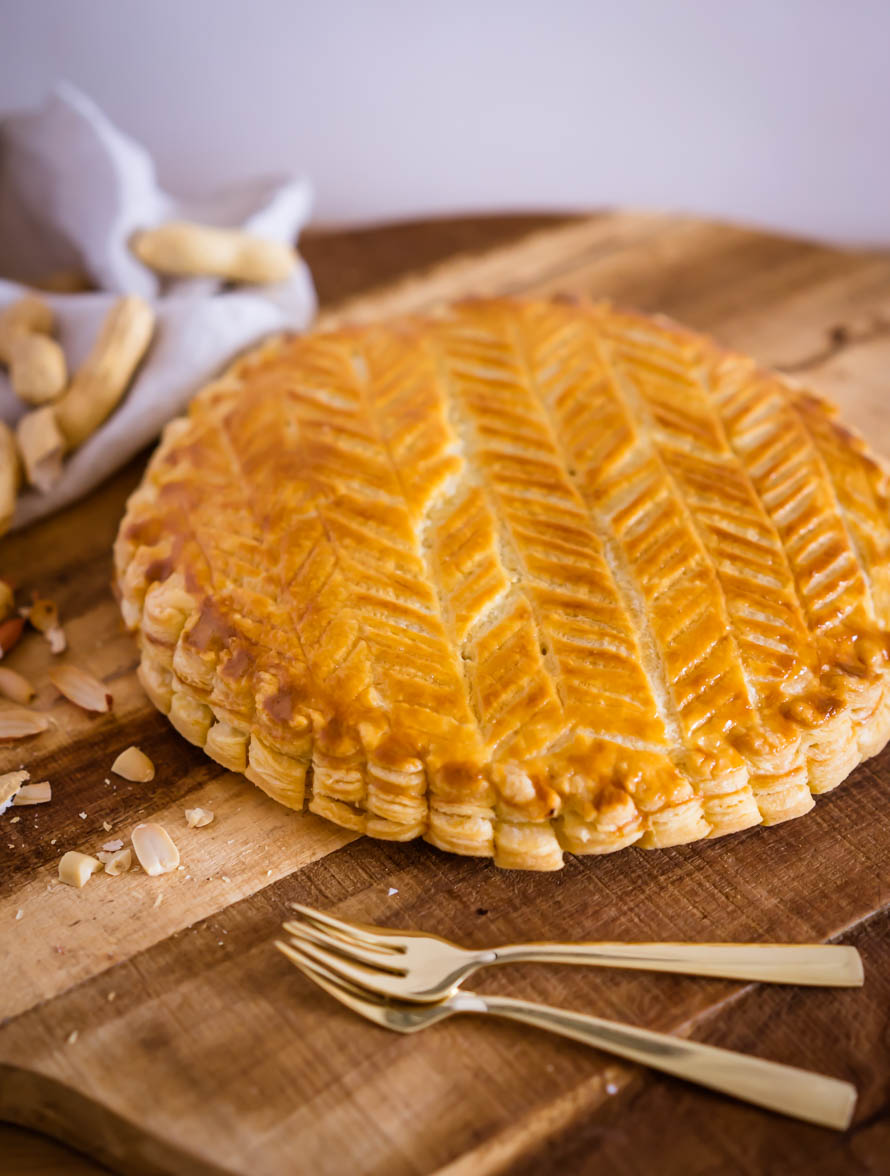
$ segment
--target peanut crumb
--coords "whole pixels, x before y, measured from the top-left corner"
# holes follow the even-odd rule
[[[157,909],[161,905],[163,898],[163,893],[159,893],[156,897],[153,905],[153,909]]]
[[[66,1039],[66,1043],[69,1045],[75,1044],[78,1039],[79,1033],[76,1029],[70,1032]]]
[[[106,841],[101,847],[103,851],[110,852],[115,852],[123,848],[123,841],[120,839]]]
[[[131,746],[119,754],[112,765],[112,772],[130,781],[137,782],[150,782],[155,776],[155,766],[148,756],[135,746]]]
[[[116,992],[110,991],[107,995],[107,1001],[112,1002],[116,999]]]
[[[113,827],[111,823],[106,820],[103,820],[102,825],[103,830],[107,832],[111,831]]]
[[[225,883],[230,883],[231,881],[230,877],[226,875],[221,875],[221,880]]]
[[[21,817],[20,816],[17,816],[10,818],[9,824],[12,824],[17,823],[21,821]]]
[[[30,773],[21,767],[18,771],[11,771],[0,775],[0,813],[5,812],[13,803],[16,795],[24,783],[30,779]]]
[[[22,908],[17,910],[15,917],[15,921],[21,920],[24,913]]]
[[[132,863],[132,851],[128,848],[122,848],[114,851],[99,851],[97,855],[105,868],[105,872],[111,876],[117,876],[129,870]]]
[[[87,818],[87,813],[83,811],[81,811],[78,815],[82,820],[86,820]]]
[[[184,809],[185,817],[188,827],[195,828],[203,827],[214,821],[214,813],[210,810],[198,807]]]
[[[49,802],[52,797],[52,792],[50,782],[45,780],[31,784],[23,784],[12,800],[14,806],[30,806]]]
[[[82,888],[93,874],[102,868],[102,864],[97,858],[75,851],[67,851],[59,861],[58,874],[60,881],[77,888]]]

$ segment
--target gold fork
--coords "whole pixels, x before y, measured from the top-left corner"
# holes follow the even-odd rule
[[[464,979],[482,966],[521,961],[595,965],[754,981],[847,987],[863,985],[863,973],[860,955],[854,947],[816,944],[648,943],[528,943],[471,951],[435,935],[349,923],[301,904],[291,904],[301,920],[284,923],[284,929],[306,957],[323,966],[333,967],[338,974],[360,987],[403,1000],[426,1002],[445,997]]]
[[[456,990],[441,1000],[425,1004],[388,999],[356,985],[323,964],[309,958],[301,947],[280,941],[275,945],[308,977],[336,999],[371,1022],[400,1033],[415,1033],[457,1013],[485,1013],[541,1028],[780,1113],[836,1129],[845,1129],[852,1119],[857,1093],[852,1084],[808,1071],[630,1025],[508,997]]]

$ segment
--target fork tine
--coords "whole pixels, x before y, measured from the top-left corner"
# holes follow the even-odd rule
[[[307,922],[288,921],[283,924],[283,929],[292,936],[343,956],[350,960],[362,962],[372,968],[404,975],[405,971],[393,964],[394,952],[383,952],[373,948],[367,949],[356,943],[350,943],[338,936],[327,934]]]
[[[404,950],[400,945],[396,945],[384,935],[376,935],[369,929],[340,920],[328,914],[301,904],[294,903],[290,906],[309,922],[316,925],[320,924],[322,929],[339,934],[349,940],[358,941],[370,946],[375,946],[382,950],[393,952],[400,952]]]
[[[275,946],[306,976],[334,998],[363,1017],[382,1025],[386,1025],[385,1008],[381,999],[375,994],[360,991],[346,981],[340,979],[323,966],[312,963],[299,952],[283,941],[275,941]]]
[[[339,979],[348,981],[363,990],[382,984],[388,979],[397,980],[397,975],[376,967],[369,967],[359,963],[353,963],[344,956],[315,945],[304,939],[300,940],[292,937],[291,946],[305,957],[331,972]]]

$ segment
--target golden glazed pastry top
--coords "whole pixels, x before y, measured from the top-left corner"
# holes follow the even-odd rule
[[[115,559],[125,621],[140,634],[142,683],[180,732],[280,801],[383,839],[425,838],[452,853],[493,855],[499,866],[552,869],[572,854],[675,844],[800,815],[888,739],[888,477],[829,406],[748,360],[670,324],[597,306],[493,300],[462,303],[441,315],[268,343],[197,395],[187,416],[170,424],[120,527]]]

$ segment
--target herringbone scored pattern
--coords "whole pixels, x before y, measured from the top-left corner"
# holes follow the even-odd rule
[[[825,404],[682,329],[600,306],[493,301],[461,304],[439,318],[269,343],[196,398],[187,420],[171,425],[121,528],[116,554],[125,618],[141,631],[143,683],[181,732],[287,805],[302,806],[374,836],[406,839],[420,835],[455,853],[493,854],[500,865],[556,869],[564,852],[603,853],[629,844],[666,845],[796,816],[888,738],[886,671],[890,591],[887,474]]]

